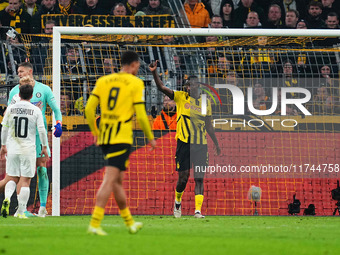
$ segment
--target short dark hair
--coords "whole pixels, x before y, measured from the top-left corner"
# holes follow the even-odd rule
[[[137,62],[139,61],[139,57],[137,53],[133,51],[128,51],[124,52],[122,56],[121,61],[122,66],[127,65],[129,65],[133,63],[133,62]]]
[[[223,18],[219,15],[215,15],[217,14],[213,15],[212,14],[211,20],[214,18],[221,18],[223,21]]]
[[[334,12],[331,12],[327,14],[327,20],[329,16],[332,17],[336,17],[339,21],[339,15],[338,14]]]
[[[295,13],[296,17],[299,18],[299,12],[297,10],[293,9],[288,9],[286,12],[286,13],[291,12]]]
[[[29,84],[25,84],[20,86],[19,87],[19,94],[20,98],[25,99],[23,100],[27,100],[31,98],[33,94],[33,86]]]
[[[33,65],[29,62],[23,62],[19,64],[18,67],[22,67],[29,68],[33,70]]]
[[[323,7],[323,6],[321,2],[316,1],[312,0],[308,5],[308,9],[310,9],[311,6],[315,6],[320,8],[321,10]]]

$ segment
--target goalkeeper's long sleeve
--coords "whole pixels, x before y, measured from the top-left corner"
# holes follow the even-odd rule
[[[145,105],[143,104],[135,104],[134,106],[137,120],[143,131],[146,136],[149,140],[153,140],[154,138],[153,134],[151,130],[150,124],[145,110]]]
[[[99,103],[99,98],[96,96],[92,94],[89,98],[86,104],[85,111],[85,116],[88,122],[88,124],[92,133],[95,136],[99,136],[98,129],[95,128],[95,112],[97,107]]]

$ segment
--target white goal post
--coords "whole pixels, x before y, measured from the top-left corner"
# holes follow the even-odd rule
[[[224,29],[192,28],[132,28],[110,27],[62,27],[54,26],[53,31],[53,76],[52,80],[53,84],[53,92],[58,105],[60,106],[60,95],[61,77],[60,73],[61,61],[61,35],[85,35],[89,34],[94,35],[164,35],[187,36],[234,36],[238,37],[247,36],[276,36],[321,37],[340,37],[340,30],[322,29]],[[53,135],[52,142],[52,216],[60,216],[60,139],[56,138]],[[54,114],[53,116],[53,121],[55,122]]]

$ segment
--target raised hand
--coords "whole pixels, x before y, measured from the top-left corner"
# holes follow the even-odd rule
[[[153,72],[156,70],[157,66],[158,60],[154,61],[152,61],[149,65],[149,69],[152,73]]]

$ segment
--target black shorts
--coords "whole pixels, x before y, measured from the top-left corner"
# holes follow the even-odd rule
[[[106,165],[116,167],[122,171],[126,170],[127,167],[129,162],[129,157],[131,148],[131,144],[110,144],[108,145],[100,145],[101,148],[104,155],[104,159],[107,161]]]
[[[194,167],[197,166],[204,167],[208,165],[208,153],[207,146],[206,144],[200,145],[195,145],[187,143],[184,142],[178,139],[177,141],[176,156],[176,171],[182,171],[189,170],[193,165]]]

